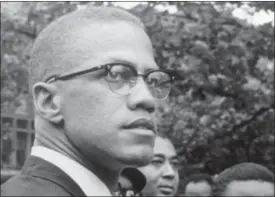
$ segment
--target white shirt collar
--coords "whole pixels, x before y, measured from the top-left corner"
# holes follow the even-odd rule
[[[63,171],[74,180],[79,187],[80,187],[87,196],[112,196],[109,190],[105,184],[93,173],[80,164],[64,155],[48,148],[40,146],[33,146],[31,151],[31,155],[34,156],[41,158],[53,164],[59,168]]]

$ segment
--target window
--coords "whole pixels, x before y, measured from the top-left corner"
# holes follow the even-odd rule
[[[2,112],[1,117],[1,147],[0,145],[1,151],[1,169],[10,168],[8,169],[17,168],[21,168],[23,165],[29,152],[34,140],[34,120],[29,117],[20,116],[11,114],[3,114]]]
[[[1,163],[3,166],[8,165],[9,165],[10,161],[10,157],[13,150],[12,143],[12,139],[10,133],[6,133],[6,134],[2,136],[1,134]]]
[[[22,167],[24,163],[26,158],[27,144],[27,137],[28,133],[22,132],[17,132],[17,153],[16,157],[17,165],[18,167]]]
[[[29,122],[31,123],[31,127],[30,127],[33,131],[34,129],[34,121],[32,120]]]
[[[28,120],[24,119],[17,119],[16,123],[16,127],[19,128],[24,129],[28,129]]]
[[[13,151],[12,140],[12,127],[13,119],[10,117],[2,117],[1,120],[1,166],[6,166],[10,164],[12,151]]]
[[[7,126],[12,126],[13,120],[13,118],[11,117],[2,117],[1,120],[1,124],[2,126],[1,127],[6,125]]]

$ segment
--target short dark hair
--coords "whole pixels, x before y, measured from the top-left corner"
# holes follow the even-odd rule
[[[226,169],[219,174],[215,180],[213,187],[213,196],[221,196],[224,192],[229,184],[233,181],[240,181],[255,180],[269,182],[274,183],[274,174],[269,170],[265,167],[261,165],[254,163],[250,163],[247,162],[238,164]]]
[[[29,83],[31,88],[37,81],[45,81],[49,77],[53,75],[57,75],[61,74],[75,65],[68,63],[65,57],[61,58],[65,54],[64,49],[65,44],[67,49],[69,48],[71,54],[77,54],[81,52],[80,49],[74,49],[74,35],[77,34],[77,31],[82,28],[89,25],[99,23],[111,23],[119,21],[125,22],[139,27],[145,31],[145,27],[139,18],[138,18],[129,12],[123,9],[115,7],[95,6],[88,6],[86,9],[73,11],[60,17],[52,22],[40,32],[35,41],[32,48],[30,56],[29,67]]]
[[[211,175],[204,173],[197,173],[190,175],[184,182],[183,187],[184,193],[186,189],[186,188],[189,183],[197,183],[205,181],[206,182],[212,187],[213,183],[213,179]]]

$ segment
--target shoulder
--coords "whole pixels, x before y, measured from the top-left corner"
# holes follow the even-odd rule
[[[59,185],[55,183],[45,179],[26,175],[17,175],[11,178],[1,186],[1,196],[73,196],[69,193]]]

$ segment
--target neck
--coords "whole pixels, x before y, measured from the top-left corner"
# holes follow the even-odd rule
[[[45,147],[60,153],[77,162],[95,174],[108,188],[111,192],[115,190],[121,168],[113,168],[108,164],[112,162],[105,162],[111,159],[110,158],[106,158],[101,154],[97,154],[87,157],[81,153],[76,146],[72,143],[70,141],[64,133],[51,126],[43,124],[45,126],[41,126],[38,130],[36,127],[36,135],[34,145],[41,146]]]
[[[84,166],[91,171],[107,186],[110,191],[111,192],[115,191],[118,179],[120,172],[120,170],[115,170],[99,162],[95,162],[96,158],[95,160],[88,162],[85,163],[89,165]],[[105,161],[109,161],[107,160],[102,160]]]
[[[80,152],[77,148],[74,148],[78,151],[73,152],[73,154],[68,155],[68,156],[76,161],[95,174],[108,188],[111,192],[115,190],[120,172],[120,168],[116,168],[116,169],[110,166],[112,163],[109,158],[105,158],[102,154],[98,154],[98,152],[97,152],[91,156],[86,156]]]

